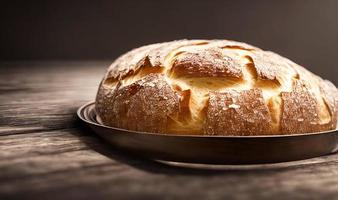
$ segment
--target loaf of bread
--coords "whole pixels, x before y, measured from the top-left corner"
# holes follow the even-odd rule
[[[338,90],[332,83],[317,76],[290,60],[270,51],[265,51],[247,44],[228,40],[181,40],[144,46],[130,51],[116,59],[107,71],[99,87],[96,99],[96,111],[104,125],[131,130],[146,132],[171,134],[220,135],[266,135],[310,133],[337,129]]]

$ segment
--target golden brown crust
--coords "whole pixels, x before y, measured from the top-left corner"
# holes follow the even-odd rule
[[[96,100],[96,111],[105,125],[133,130],[151,132],[177,134],[243,135],[282,134],[290,134],[322,131],[335,129],[337,125],[338,105],[338,90],[331,82],[323,80],[297,64],[273,52],[265,51],[253,46],[243,43],[225,40],[181,40],[144,46],[133,50],[121,56],[115,60],[108,70],[100,85]]]
[[[178,58],[176,58],[171,69],[171,75],[178,77],[184,76],[189,77],[224,77],[241,78],[243,75],[242,68],[238,62],[229,56],[223,55],[220,49],[213,48],[215,49],[200,50],[193,52],[184,53],[180,54]]]
[[[271,132],[270,125],[271,119],[268,108],[264,101],[261,89],[253,89],[249,90],[245,90],[240,92],[235,91],[217,92],[210,92],[209,102],[208,104],[206,121],[205,126],[205,133],[212,135],[254,135],[257,133],[264,134],[268,134]]]
[[[318,113],[317,101],[306,86],[302,81],[296,80],[293,88],[292,92],[282,92],[281,96],[283,104],[282,105],[282,110],[281,129],[282,133],[296,133],[300,132],[302,133],[311,132],[315,132],[320,130]]]
[[[163,75],[150,74],[143,79],[127,86],[121,87],[113,92],[106,100],[108,103],[104,106],[98,106],[97,110],[100,114],[101,120],[110,126],[119,127],[133,130],[149,132],[156,132],[161,133],[165,132],[167,123],[167,118],[177,114],[179,109],[178,98],[177,94],[173,91],[169,85],[165,80]],[[101,102],[98,99],[97,102]]]

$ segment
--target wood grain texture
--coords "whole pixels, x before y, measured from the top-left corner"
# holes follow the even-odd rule
[[[98,84],[109,62],[47,62],[29,63],[1,63],[0,74],[0,199],[68,199],[72,198],[85,199],[101,198],[106,199],[248,199],[338,199],[338,154],[301,161],[268,165],[238,166],[225,166],[216,170],[168,165],[157,162],[142,159],[116,149],[99,138],[83,124],[77,120],[75,113],[78,107],[84,103],[94,99]]]

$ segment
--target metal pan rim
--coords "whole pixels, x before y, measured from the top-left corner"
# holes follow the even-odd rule
[[[94,102],[89,102],[79,108],[77,113],[80,119],[86,123],[97,134],[116,147],[128,152],[153,160],[170,161],[181,163],[192,163],[226,165],[260,164],[286,162],[306,159],[334,153],[338,150],[338,130],[315,133],[287,135],[268,135],[246,136],[230,136],[188,135],[162,134],[133,131],[102,125],[96,115]]]

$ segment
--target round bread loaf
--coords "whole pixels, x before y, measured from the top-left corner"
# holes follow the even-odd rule
[[[338,90],[332,83],[317,76],[290,60],[270,51],[265,51],[253,46],[243,43],[225,40],[181,40],[144,46],[130,51],[116,59],[107,71],[99,87],[96,100],[96,110],[103,124],[109,126],[145,132],[173,134],[220,135],[253,135],[309,133],[337,129]]]

